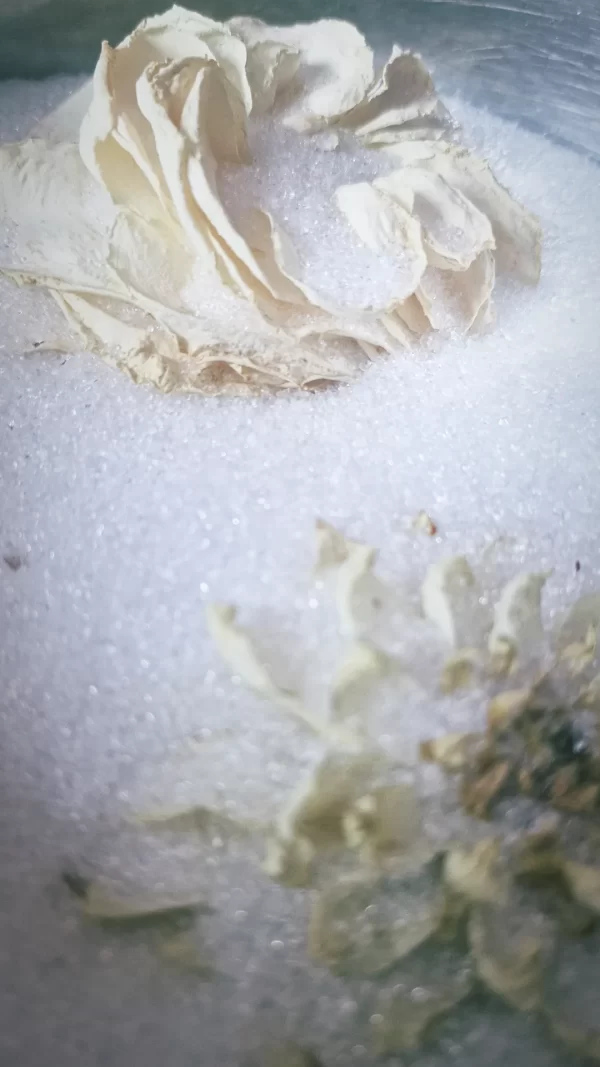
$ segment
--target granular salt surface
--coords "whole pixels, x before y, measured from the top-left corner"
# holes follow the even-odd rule
[[[411,260],[407,254],[387,255],[370,249],[360,241],[336,204],[335,193],[340,186],[373,179],[394,169],[394,161],[383,153],[358,147],[355,139],[346,134],[325,133],[306,136],[287,129],[275,120],[250,120],[248,138],[252,162],[243,166],[228,166],[221,169],[219,188],[226,207],[237,224],[244,226],[250,203],[268,211],[290,240],[298,259],[298,279],[335,307],[359,310],[384,307],[411,291]]]
[[[382,548],[381,569],[414,583],[430,559],[456,551],[476,553],[494,536],[509,536],[513,568],[554,569],[545,603],[550,616],[576,595],[600,585],[599,378],[596,368],[600,274],[600,185],[594,164],[492,117],[450,100],[475,149],[489,158],[499,177],[541,218],[546,236],[543,279],[535,291],[504,282],[498,296],[498,326],[484,338],[458,339],[373,364],[354,385],[320,394],[237,401],[161,395],[136,387],[89,355],[54,355],[31,347],[62,330],[60,317],[44,295],[0,283],[0,560],[0,626],[2,773],[0,788],[0,1063],[71,1067],[187,1067],[192,1063],[241,1067],[245,1048],[288,1032],[317,1045],[327,1066],[373,1063],[357,1018],[359,991],[308,965],[304,949],[306,897],[271,885],[240,851],[215,847],[201,857],[188,842],[151,839],[123,827],[122,814],[147,802],[231,798],[241,810],[258,811],[282,801],[313,753],[311,743],[292,725],[231,681],[205,637],[203,601],[232,598],[280,656],[293,683],[314,656],[320,665],[335,642],[325,594],[310,583],[313,521],[318,514]],[[121,943],[98,932],[83,930],[57,879],[64,864],[160,887],[181,879],[199,887],[218,910],[204,921],[206,940],[224,977],[207,984],[177,979],[140,941]],[[577,1058],[553,1046],[536,1022],[488,1003],[459,1013],[441,1027],[439,1041],[413,1060],[420,1067],[526,1064],[535,1067],[576,1067]],[[36,86],[18,83],[0,85],[0,137],[18,137],[74,83],[66,79]],[[482,709],[462,700],[401,708],[408,744],[437,731],[477,723]],[[424,507],[439,524],[437,539],[414,535],[409,520]],[[307,176],[290,162],[289,184],[302,188]]]

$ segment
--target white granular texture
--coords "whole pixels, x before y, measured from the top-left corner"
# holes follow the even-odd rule
[[[500,179],[540,215],[546,236],[543,279],[535,291],[503,283],[499,293],[499,325],[485,337],[456,340],[377,362],[353,386],[318,394],[238,401],[164,395],[137,388],[93,357],[44,353],[31,347],[58,334],[62,319],[43,295],[0,284],[0,797],[0,1064],[135,1067],[241,1066],[244,1047],[286,1030],[318,1046],[328,1067],[373,1062],[356,1019],[356,991],[307,965],[304,948],[305,897],[273,887],[240,853],[216,848],[202,857],[181,839],[159,842],[123,828],[122,814],[147,802],[231,798],[243,811],[263,813],[286,797],[313,750],[299,730],[231,681],[207,640],[202,607],[206,599],[232,599],[240,605],[243,619],[261,630],[293,685],[314,656],[321,675],[335,642],[327,595],[310,582],[313,522],[317,514],[382,548],[381,569],[415,583],[428,561],[447,553],[476,551],[495,535],[513,536],[511,568],[554,569],[545,602],[549,616],[575,595],[600,585],[598,294],[600,290],[600,181],[594,164],[492,117],[450,101],[480,153],[488,157]],[[179,982],[142,944],[83,933],[57,879],[66,860],[102,874],[171,887],[178,878],[200,886],[218,909],[204,929],[225,978],[216,985]],[[533,1067],[574,1067],[574,1058],[552,1047],[533,1021],[499,1010],[474,1011],[451,1020],[417,1067],[526,1065]],[[5,84],[0,87],[0,137],[18,137],[72,85],[66,80],[41,85]],[[404,700],[399,720],[410,744],[441,729],[464,729],[479,722],[482,708],[470,701],[432,701],[413,706]],[[438,539],[415,534],[409,521],[424,508],[439,525]],[[332,288],[360,284],[328,251]],[[288,156],[287,188],[305,189],[306,171]],[[1,557],[22,559],[15,571]],[[288,224],[301,220],[290,205]]]
[[[253,161],[247,166],[223,167],[219,185],[224,203],[235,222],[243,224],[249,203],[268,211],[290,239],[298,259],[298,279],[336,308],[363,310],[390,304],[408,289],[406,282],[412,268],[408,254],[386,255],[371,250],[360,241],[336,204],[335,193],[340,186],[373,179],[394,169],[392,158],[378,151],[359,148],[352,136],[328,133],[304,136],[287,129],[275,120],[260,119],[249,122],[249,145]],[[340,139],[338,145],[332,148],[331,137]]]

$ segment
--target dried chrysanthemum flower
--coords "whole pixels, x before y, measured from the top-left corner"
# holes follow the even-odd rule
[[[500,796],[521,791],[543,805],[587,816],[566,822],[556,811],[544,810],[528,828],[497,819],[493,835],[482,839],[472,821],[460,819],[458,831],[435,841],[427,826],[429,799],[417,766],[402,764],[369,736],[369,709],[376,699],[369,686],[387,672],[392,658],[369,638],[348,634],[347,619],[369,628],[353,602],[356,578],[374,583],[375,552],[320,522],[317,527],[319,562],[337,570],[337,619],[339,632],[350,637],[347,653],[329,685],[328,711],[320,716],[307,712],[300,695],[276,683],[249,631],[238,625],[234,608],[212,605],[207,614],[208,629],[229,668],[253,690],[311,732],[319,748],[312,769],[267,827],[203,806],[147,814],[136,820],[152,828],[187,829],[241,838],[263,829],[267,839],[266,873],[285,887],[313,888],[307,945],[312,958],[341,978],[370,983],[379,1009],[370,1018],[379,1053],[394,1055],[419,1048],[435,1023],[464,1002],[480,984],[518,1011],[539,1012],[562,1043],[590,1058],[599,1058],[598,1026],[591,995],[599,955],[586,952],[600,930],[600,839],[589,813],[598,807],[600,762],[573,709],[556,702],[555,686],[567,681],[575,687],[574,707],[593,682],[600,599],[588,596],[575,604],[555,635],[545,635],[540,596],[546,576],[521,574],[504,585],[482,626],[477,568],[460,556],[429,568],[422,597],[424,634],[429,624],[432,648],[444,640],[478,668],[480,686],[497,685],[497,642],[510,647],[511,669],[533,674],[528,684],[498,692],[489,704],[482,688],[480,732],[457,733],[422,743],[420,756],[461,777],[461,798],[470,815],[487,816]],[[115,895],[71,872],[62,877],[81,901],[83,914],[106,925],[178,921],[177,933],[158,947],[162,958],[202,977],[212,977],[212,965],[189,927],[195,913],[207,909],[193,896]],[[288,1045],[282,1062],[316,1064],[313,1054]],[[455,686],[441,692],[434,678],[431,700],[455,699]],[[469,630],[473,644],[462,646],[463,630]],[[352,580],[343,571],[350,561]],[[340,610],[340,573],[344,608]]]
[[[497,181],[488,166],[454,142],[456,131],[420,58],[395,46],[382,71],[375,72],[373,52],[355,26],[335,19],[280,28],[245,16],[221,22],[174,5],[167,13],[146,19],[115,49],[104,43],[93,80],[37,130],[40,136],[0,149],[0,218],[11,226],[12,240],[4,251],[0,269],[21,283],[46,286],[86,345],[139,382],[150,382],[160,389],[215,393],[303,387],[352,378],[369,358],[413,342],[428,330],[480,328],[493,318],[492,296],[497,268],[512,270],[523,282],[536,282],[540,271],[540,226]],[[378,286],[361,300],[326,291],[302,261],[302,250],[270,206],[250,191],[250,174],[261,154],[254,146],[264,133],[301,154],[309,150],[332,186],[329,207],[339,232],[382,274]],[[360,159],[356,183],[336,184],[335,160],[338,155]]]

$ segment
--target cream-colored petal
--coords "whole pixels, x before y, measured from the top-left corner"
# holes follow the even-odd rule
[[[285,689],[274,682],[268,669],[261,659],[250,634],[236,622],[237,611],[232,605],[208,604],[206,617],[209,633],[217,649],[230,668],[252,689],[258,693],[284,703],[291,699],[296,699],[298,695],[289,690]]]
[[[218,651],[234,673],[238,674],[248,686],[260,695],[268,698],[328,743],[338,735],[328,725],[305,708],[298,694],[281,686],[274,681],[268,668],[262,660],[251,636],[236,620],[237,611],[232,605],[209,604],[206,611],[206,616],[209,633]]]
[[[179,228],[145,220],[140,216],[129,211],[120,211],[111,230],[108,260],[112,268],[131,293],[142,296],[155,303],[179,311],[187,310],[182,293],[193,275],[194,261],[186,248],[181,246],[181,233]]]
[[[492,656],[500,660],[513,658],[539,651],[543,638],[543,628],[541,614],[541,595],[549,573],[524,573],[516,576],[506,584],[494,609],[494,624],[488,640],[489,651]]]
[[[449,656],[444,663],[440,680],[440,691],[447,695],[468,687],[473,683],[476,671],[482,664],[482,658],[480,652],[474,648],[463,648]]]
[[[91,178],[81,161],[76,146],[69,144],[49,145],[42,141],[32,140],[0,148],[0,219],[9,237],[0,254],[0,268],[23,279],[63,288],[108,295],[125,294],[126,290],[107,263],[110,231],[117,215],[106,194]]]
[[[92,101],[81,125],[79,143],[81,156],[90,173],[102,184],[116,205],[130,207],[148,218],[169,210],[168,192],[163,181],[151,129],[137,107],[135,86],[144,69],[144,56],[130,69],[127,54],[113,49],[105,41],[93,76],[93,92]]]
[[[252,106],[252,98],[245,68],[247,54],[243,41],[232,33],[228,26],[200,14],[175,5],[163,14],[146,19],[119,45],[119,49],[130,53],[131,61],[136,61],[137,77],[140,72],[138,58],[146,65],[153,61],[172,61],[193,58],[215,59],[244,101],[248,114]]]
[[[469,733],[453,733],[423,742],[420,747],[420,756],[425,762],[437,764],[449,773],[457,774],[465,770],[472,764],[477,752],[485,738],[485,734]]]
[[[398,276],[398,291],[396,299],[400,302],[409,297],[415,290],[426,267],[426,258],[422,243],[420,224],[398,200],[367,182],[339,187],[335,193],[338,206],[356,233],[367,247],[395,258]]]
[[[570,645],[580,642],[585,641],[590,629],[600,630],[600,594],[594,593],[582,596],[574,603],[560,623],[556,640],[556,646],[559,654]]]
[[[332,525],[318,518],[315,525],[317,556],[315,567],[316,573],[334,566],[338,566],[347,559],[349,542],[343,534]]]
[[[301,271],[294,247],[283,229],[267,211],[254,208],[249,210],[241,231],[253,253],[268,284],[271,292],[276,293],[280,299],[289,304],[297,304],[304,309],[308,307],[320,308],[318,297],[307,287],[296,280]]]
[[[512,725],[526,710],[532,699],[534,688],[529,687],[513,690],[509,690],[499,693],[490,701],[487,711],[487,722],[489,727],[500,731]]]
[[[495,249],[495,240],[489,219],[473,205],[471,201],[438,175],[418,168],[405,168],[377,180],[374,184],[392,195],[396,192],[403,197],[410,191],[412,203],[412,212],[421,224],[422,237],[429,264],[442,269],[465,271],[483,250]]]
[[[165,393],[180,387],[180,376],[177,365],[181,354],[178,337],[149,317],[137,312],[133,306],[124,302],[106,302],[93,296],[84,296],[77,293],[52,290],[52,294],[70,323],[80,335],[86,350],[97,353],[107,362],[125,372],[135,384],[150,384]],[[139,325],[132,323],[132,316],[142,320]]]
[[[495,279],[495,263],[493,253],[486,250],[479,254],[469,267],[463,271],[451,271],[430,266],[423,273],[416,295],[431,326],[436,330],[450,330],[455,329],[470,330],[480,318],[489,312]]]
[[[348,542],[348,556],[338,569],[336,598],[340,630],[345,636],[358,636],[368,627],[373,611],[373,594],[376,587],[376,580],[373,574],[373,569],[377,554],[375,549],[370,546],[356,542]]]
[[[458,556],[442,560],[429,566],[422,585],[421,596],[423,611],[426,618],[436,625],[447,642],[454,647],[461,647],[464,643],[465,632],[474,613],[478,595],[475,577],[465,557]]]
[[[523,207],[496,179],[488,163],[469,154],[466,149],[444,142],[431,141],[392,145],[386,150],[406,166],[418,166],[441,176],[448,184],[462,193],[490,220],[496,242],[498,267],[511,272],[524,282],[535,283],[539,280],[541,265],[541,227],[537,218]]]
[[[396,307],[393,314],[405,325],[413,336],[419,337],[429,333],[431,329],[431,325],[416,295],[413,295]],[[413,339],[409,337],[409,344]],[[386,317],[386,325],[388,321]]]
[[[367,139],[394,128],[402,128],[404,124],[431,117],[433,121],[440,116],[443,110],[437,96],[431,76],[419,56],[402,50],[395,44],[392,53],[383,70],[362,101],[351,111],[342,116],[339,121],[340,125],[352,129],[358,137]]]
[[[365,641],[356,641],[351,645],[339,666],[333,680],[330,699],[332,721],[341,722],[358,717],[364,721],[358,724],[363,725],[369,711],[368,702],[369,694],[374,682],[384,677],[389,666],[389,660],[382,651]]]
[[[453,845],[446,854],[444,862],[444,880],[451,890],[473,902],[495,904],[503,904],[508,902],[510,885],[510,878],[505,867],[501,866],[501,843],[498,838],[485,838],[473,845]]]
[[[386,149],[398,143],[404,142],[440,140],[448,136],[447,123],[435,115],[427,117],[411,120],[400,126],[392,126],[376,130],[368,135],[362,137],[361,141],[365,147]]]
[[[382,324],[390,334],[394,340],[406,348],[410,348],[415,341],[415,336],[403,321],[397,311],[394,311],[384,314],[380,318]]]
[[[286,102],[281,116],[283,124],[300,132],[313,132],[323,128],[354,107],[365,97],[373,78],[373,55],[364,38],[354,26],[347,22],[331,19],[285,27],[269,26],[259,20],[244,18],[233,18],[228,24],[234,34],[240,34],[248,42],[271,41],[285,44],[289,49],[298,53],[300,76],[292,85],[294,91]]]
[[[282,43],[267,40],[258,42],[249,48],[247,52],[246,71],[252,95],[252,115],[264,114],[272,109],[278,96],[290,85],[297,73],[299,64],[299,54]]]
[[[237,98],[214,62],[195,60],[183,69],[177,64],[149,67],[138,81],[137,92],[139,106],[152,128],[161,169],[178,219],[190,245],[199,256],[211,259],[218,247],[223,259],[237,258],[254,276],[260,272],[246,243],[231,222],[219,198],[216,181],[217,159],[239,159],[245,145],[245,121],[242,101]],[[184,103],[180,114],[170,115],[169,106]],[[180,74],[193,81],[188,82],[182,100]]]
[[[144,891],[137,894],[114,894],[97,882],[91,882],[87,889],[82,902],[85,915],[94,920],[105,922],[121,922],[156,918],[169,913],[184,910],[196,910],[206,907],[206,902],[199,893],[155,893]]]

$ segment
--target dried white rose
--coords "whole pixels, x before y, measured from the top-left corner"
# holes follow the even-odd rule
[[[395,47],[381,73],[374,70],[373,52],[355,26],[337,19],[279,28],[248,17],[219,22],[177,6],[144,21],[114,49],[104,43],[93,80],[36,130],[36,138],[0,148],[0,219],[11,231],[0,261],[0,270],[20,282],[48,288],[86,347],[125,371],[136,382],[148,382],[165,391],[240,392],[307,387],[351,379],[366,362],[433,329],[476,328],[491,320],[496,265],[513,269],[526,281],[536,281],[540,267],[540,231],[537,222],[497,183],[486,164],[450,142],[454,130],[422,60]],[[226,205],[219,182],[225,167],[242,167],[252,159],[251,123],[270,122],[303,137],[325,134],[325,149],[351,153],[382,146],[373,162],[373,179],[338,188],[334,199],[359,241],[399,263],[397,288],[352,312],[323,297],[301,272],[298,252],[267,205],[249,200],[237,222]],[[382,177],[381,161],[389,161],[390,173]]]

